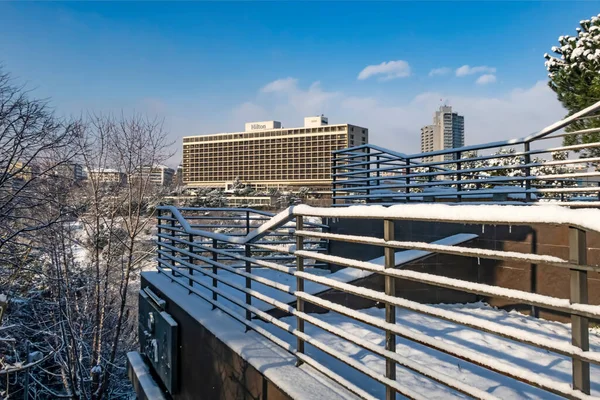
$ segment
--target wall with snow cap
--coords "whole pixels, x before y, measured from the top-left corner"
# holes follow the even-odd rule
[[[568,227],[536,224],[526,226],[510,225],[491,225],[429,222],[425,221],[401,221],[395,221],[395,240],[431,242],[459,233],[475,233],[479,237],[466,246],[486,249],[543,254],[568,259]],[[505,261],[470,258],[439,254],[410,264],[406,269],[542,294],[562,298],[569,298],[569,270],[564,268]],[[532,307],[493,298],[481,298],[463,293],[404,280],[396,280],[397,296],[425,303],[460,303],[484,300],[495,306],[531,313]],[[330,226],[331,233],[383,237],[383,221],[347,218],[330,218],[325,223]],[[366,261],[383,255],[383,248],[372,246],[330,241],[330,254]],[[589,264],[600,265],[600,234],[591,232],[587,234]],[[589,304],[600,304],[600,274],[588,272]],[[569,322],[570,317],[554,312],[535,309],[539,316],[547,319]],[[383,278],[374,276],[366,279],[360,285],[383,291]],[[355,301],[340,293],[338,300]],[[332,266],[335,271],[340,267]]]
[[[255,332],[245,332],[243,325],[221,312],[212,310],[211,305],[197,296],[191,295],[185,288],[173,283],[164,275],[154,272],[144,272],[141,276],[141,287],[150,287],[158,296],[166,301],[166,311],[178,322],[180,348],[178,357],[180,361],[178,379],[178,390],[170,397],[174,400],[204,399],[227,400],[250,399],[279,400],[306,399],[323,400],[335,400],[358,399],[354,395],[306,366],[296,368],[296,358]]]

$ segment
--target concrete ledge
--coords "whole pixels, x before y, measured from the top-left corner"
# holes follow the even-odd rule
[[[353,399],[358,398],[346,389],[306,365],[295,367],[296,358],[264,337],[252,331],[246,332],[244,325],[219,311],[211,309],[211,305],[162,274],[155,272],[143,272],[142,277],[142,288],[149,287],[167,302],[166,310],[179,324],[180,343],[179,388],[172,395],[173,400],[202,398],[211,399],[312,399],[318,400]]]
[[[138,400],[167,400],[162,390],[152,376],[148,365],[144,360],[142,356],[139,352],[127,352],[128,368],[128,376],[134,388]]]

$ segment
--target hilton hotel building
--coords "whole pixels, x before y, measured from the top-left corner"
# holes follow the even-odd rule
[[[332,180],[331,173],[332,151],[368,143],[368,129],[348,124],[329,125],[326,117],[305,117],[303,127],[293,128],[283,128],[279,121],[269,121],[245,123],[245,132],[226,133],[183,137],[183,183],[191,187],[227,187],[238,177],[243,182],[259,188],[287,186],[330,187]]]

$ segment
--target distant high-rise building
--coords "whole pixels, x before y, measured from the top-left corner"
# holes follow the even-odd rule
[[[190,187],[228,187],[237,179],[252,186],[261,188],[294,186],[321,187],[330,187],[332,182],[332,151],[368,144],[368,129],[350,124],[330,124],[324,115],[305,118],[303,127],[284,128],[279,121],[246,122],[245,132],[239,132],[183,137],[183,183]]]
[[[439,110],[433,114],[433,125],[427,125],[421,128],[421,153],[429,152],[453,148],[464,147],[464,117],[452,111],[452,107],[448,106],[441,106]],[[423,158],[423,161],[434,161],[451,160],[455,158],[455,154],[448,154]]]

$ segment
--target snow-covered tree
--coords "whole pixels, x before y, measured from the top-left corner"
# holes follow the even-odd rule
[[[546,60],[545,64],[549,73],[549,86],[557,94],[558,99],[567,110],[570,115],[600,100],[600,14],[587,20],[580,21],[580,27],[576,28],[577,34],[573,36],[565,35],[558,38],[559,46],[552,46],[552,54],[545,54]],[[567,145],[583,143],[594,143],[600,141],[600,133],[566,136],[563,142]],[[600,117],[581,119],[565,129],[570,132],[582,129],[595,128],[600,127]],[[590,148],[581,151],[581,156],[586,158],[600,155],[600,148]]]
[[[236,196],[247,196],[251,195],[254,191],[251,186],[242,182],[240,178],[236,177],[232,185],[233,194]]]
[[[16,269],[0,258],[0,293],[10,293],[9,306],[5,315],[3,335],[15,341],[0,341],[0,369],[12,379],[0,381],[0,395],[7,397],[24,390],[24,371],[28,371],[32,378],[29,390],[33,398],[60,398],[83,399],[125,398],[131,397],[131,387],[126,375],[126,352],[136,347],[137,311],[136,285],[140,271],[154,254],[149,232],[154,222],[152,206],[161,194],[151,182],[149,177],[114,183],[103,182],[98,175],[90,174],[86,182],[76,185],[60,179],[46,178],[54,190],[37,192],[38,196],[53,196],[54,201],[39,209],[40,216],[55,215],[60,212],[67,217],[27,233],[28,251],[21,254],[20,268]],[[170,155],[161,122],[136,116],[116,118],[105,116],[93,116],[82,122],[75,142],[78,156],[88,169],[114,168],[130,176],[140,165],[161,163]]]

